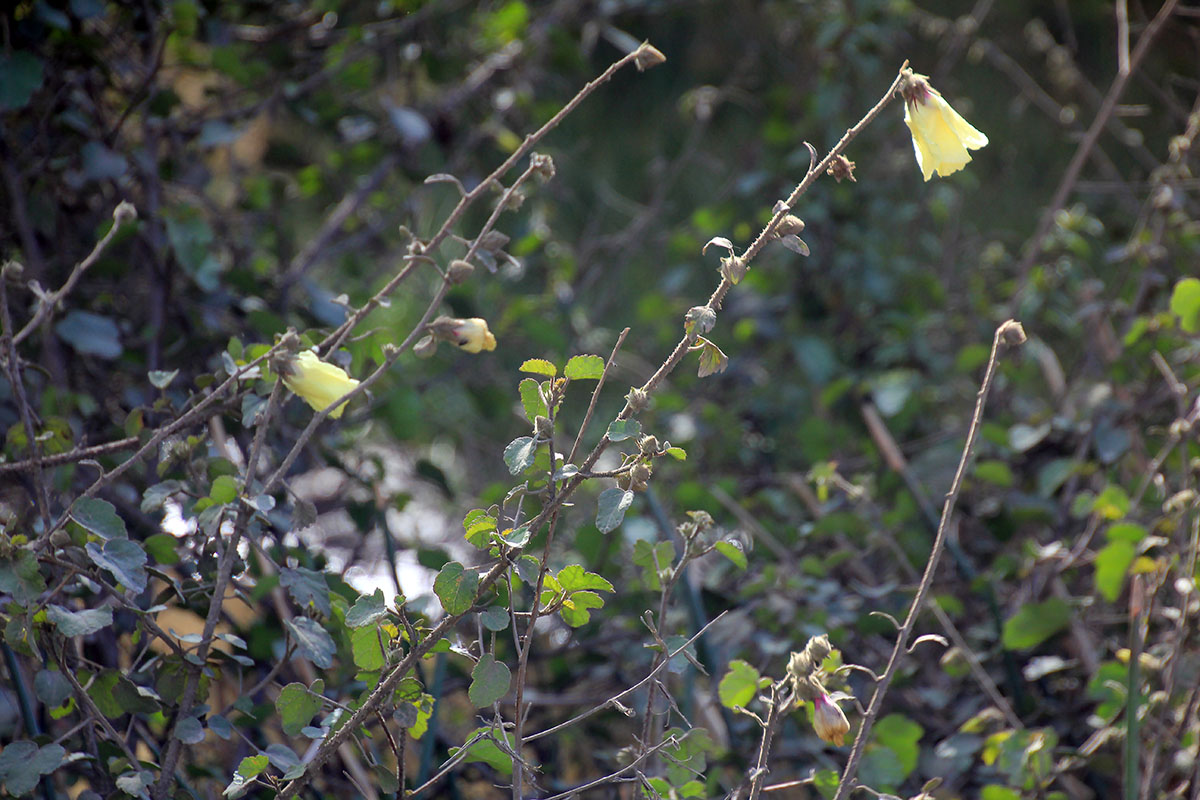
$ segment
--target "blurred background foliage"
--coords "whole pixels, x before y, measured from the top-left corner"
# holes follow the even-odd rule
[[[939,601],[1022,725],[993,714],[960,649],[923,645],[904,663],[861,777],[880,791],[913,793],[940,775],[939,797],[1117,797],[1128,684],[1129,573],[1139,573],[1148,621],[1144,757],[1156,796],[1196,780],[1198,651],[1186,625],[1194,591],[1194,433],[1171,423],[1189,414],[1198,382],[1195,275],[1200,249],[1192,142],[1197,130],[1197,18],[1194,11],[1171,18],[1134,74],[1030,268],[1021,257],[1118,70],[1118,29],[1112,1],[815,0],[811,2],[356,2],[34,2],[5,11],[0,69],[0,254],[24,265],[23,279],[56,289],[106,230],[117,202],[132,201],[140,217],[84,276],[55,317],[24,344],[27,390],[47,454],[124,438],[166,421],[217,371],[230,342],[267,343],[286,329],[330,329],[396,272],[412,236],[429,237],[458,199],[453,184],[424,178],[449,173],[470,188],[617,56],[647,39],[668,57],[652,71],[618,73],[537,147],[555,158],[557,176],[500,219],[508,253],[446,297],[445,313],[488,319],[500,347],[477,357],[443,348],[427,361],[407,357],[308,447],[294,470],[293,492],[315,504],[319,520],[274,542],[275,560],[340,573],[358,590],[422,595],[447,559],[481,559],[459,534],[462,513],[501,500],[510,487],[502,448],[527,431],[516,389],[523,360],[609,352],[622,328],[631,328],[599,405],[589,444],[679,340],[683,313],[706,298],[717,280],[711,236],[746,245],[809,166],[808,141],[822,154],[881,96],[906,58],[991,140],[958,175],[923,183],[896,102],[848,148],[857,181],[820,180],[798,206],[809,258],[772,245],[728,299],[711,337],[730,358],[725,373],[698,379],[693,359],[669,378],[642,419],[645,430],[687,450],[687,461],[664,460],[615,533],[599,534],[588,496],[567,517],[554,563],[582,562],[619,588],[587,626],[557,630],[533,651],[534,719],[548,725],[568,704],[599,700],[642,676],[652,660],[638,615],[658,602],[633,554],[636,540],[668,540],[687,510],[705,510],[750,552],[746,571],[713,555],[691,566],[663,630],[688,636],[723,609],[733,612],[702,655],[712,680],[689,668],[673,679],[681,711],[713,737],[704,793],[716,797],[735,784],[757,744],[757,728],[715,701],[716,681],[735,657],[774,677],[808,636],[827,631],[843,658],[881,671],[893,634],[881,611],[902,619],[925,554],[961,447],[994,327],[1010,315],[1023,323],[1031,342],[1001,366],[948,562],[934,585]],[[535,747],[547,788],[557,791],[609,770],[637,727],[614,713]],[[417,322],[441,276],[421,269],[347,344],[349,372],[362,376]],[[448,658],[439,673],[440,724],[414,757],[434,766],[477,725],[464,696],[470,666]],[[772,783],[840,767],[842,751],[818,743],[798,713],[772,752]],[[152,462],[105,491],[139,540],[159,532],[159,516],[137,508],[144,489],[159,480]],[[2,474],[6,531],[37,531],[30,483]],[[210,425],[196,427],[198,459],[217,458],[216,437],[249,442],[235,401]],[[11,384],[0,379],[0,423],[8,462],[29,455]],[[280,619],[241,621],[255,658],[279,657]],[[311,413],[293,400],[269,444],[282,455]],[[486,797],[497,776],[476,764],[455,779],[454,790]],[[51,471],[55,491],[69,497],[92,480],[85,464]],[[105,631],[86,653],[93,662],[115,667],[118,630]],[[251,751],[209,739],[229,757],[191,765],[196,781]],[[1134,43],[1160,4],[1127,2]],[[19,328],[36,302],[26,285],[7,292]],[[479,206],[455,230],[470,237],[492,210]],[[851,672],[845,686],[865,704],[871,683]],[[565,405],[568,430],[584,416],[583,393]],[[451,241],[435,255],[443,265],[466,249]],[[145,375],[176,370],[180,375],[159,389]],[[326,675],[331,688],[353,680],[354,668]],[[922,632],[945,632],[930,615]]]

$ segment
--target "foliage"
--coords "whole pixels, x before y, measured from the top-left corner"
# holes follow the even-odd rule
[[[630,781],[644,797],[756,797],[772,785],[805,797],[846,797],[856,781],[881,797],[1147,797],[1193,791],[1200,729],[1195,703],[1200,290],[1194,143],[1200,128],[1186,20],[1143,4],[926,2],[633,4],[112,2],[20,2],[0,22],[0,261],[0,616],[3,657],[0,782],[8,795],[202,796],[495,794],[548,797]],[[925,184],[894,88],[914,86],[905,59],[991,142]]]

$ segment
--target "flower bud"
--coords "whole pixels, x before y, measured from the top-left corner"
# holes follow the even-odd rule
[[[638,492],[644,491],[648,486],[648,481],[652,475],[653,469],[651,465],[646,463],[639,463],[632,468],[630,472],[630,484],[629,488],[633,491]]]
[[[135,206],[131,203],[127,201],[121,201],[114,210],[113,215],[114,222],[117,226],[121,226],[127,223],[137,219],[138,214]]]
[[[838,705],[826,693],[821,693],[815,698],[812,724],[815,731],[820,739],[837,746],[842,746],[850,727],[848,720]]]
[[[556,172],[555,164],[551,156],[534,152],[530,157],[530,162],[536,176],[543,183],[547,182],[555,176]]]
[[[456,259],[451,262],[446,273],[447,282],[453,285],[459,285],[463,283],[471,276],[475,269],[474,265],[467,261],[460,259]]]
[[[482,236],[479,241],[479,248],[487,252],[497,252],[507,245],[510,240],[509,236],[499,231],[491,230]]]
[[[444,340],[469,353],[478,353],[483,350],[492,351],[496,349],[496,339],[490,331],[486,320],[479,318],[460,319],[442,316],[429,323],[427,328],[434,337]]]
[[[619,488],[627,492],[631,486],[631,479],[629,473],[622,473],[616,477],[616,482]]]
[[[536,436],[541,439],[548,439],[552,431],[552,426],[551,422],[546,416],[538,415],[534,421],[534,431]]]
[[[424,359],[432,357],[436,351],[437,345],[437,340],[431,335],[426,335],[419,340],[413,347],[413,352],[416,357]]]
[[[647,392],[637,387],[631,387],[625,398],[631,410],[636,413],[645,410],[649,404],[649,396]]]
[[[746,262],[743,258],[735,256],[729,256],[721,259],[720,275],[736,286],[744,277],[748,270],[748,266]]]
[[[810,657],[814,666],[819,667],[824,660],[833,652],[827,635],[824,634],[818,637],[812,637],[807,644],[805,650],[806,654]]]
[[[809,676],[813,672],[815,667],[811,658],[806,651],[792,652],[787,667],[787,673],[789,678],[798,681]]]
[[[707,306],[695,306],[690,309],[685,316],[685,330],[689,335],[693,333],[702,335],[711,331],[715,325],[716,313],[713,309]]]
[[[640,439],[638,444],[640,451],[644,454],[654,454],[658,452],[659,446],[657,438],[652,435],[646,435]]]
[[[656,48],[645,41],[638,49],[635,54],[634,63],[639,72],[653,67],[665,62],[666,59],[664,54]]]
[[[843,155],[839,154],[834,159],[827,170],[827,174],[835,178],[839,183],[845,180],[856,182],[853,172],[855,168],[856,164]]]
[[[775,229],[776,236],[795,235],[801,233],[805,228],[805,223],[799,218],[792,214],[787,214],[780,220]]]

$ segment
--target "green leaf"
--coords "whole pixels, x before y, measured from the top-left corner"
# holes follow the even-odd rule
[[[740,569],[745,570],[748,564],[747,557],[738,543],[730,541],[718,541],[714,546],[716,550],[727,558]]]
[[[1200,332],[1200,279],[1194,278],[1184,278],[1176,283],[1171,295],[1169,307],[1172,314],[1179,319],[1181,328],[1184,332],[1191,333]]]
[[[324,688],[324,682],[319,679],[314,682],[312,690],[298,682],[290,683],[282,689],[275,702],[275,709],[280,716],[283,732],[289,736],[296,736],[321,709],[322,700],[320,695]],[[246,777],[252,777],[266,768],[266,757],[262,756],[264,765],[257,772],[242,775]],[[239,774],[243,774],[240,767]]]
[[[36,787],[42,775],[50,774],[62,764],[65,753],[64,748],[57,744],[48,744],[39,748],[35,742],[22,740],[6,745],[0,755],[0,783],[4,784],[7,794],[13,796],[21,796],[30,792]]]
[[[985,460],[977,463],[974,470],[975,477],[982,481],[1006,488],[1013,486],[1016,480],[1010,468],[1005,462],[997,460]]]
[[[698,377],[705,377],[724,372],[728,365],[728,357],[718,346],[703,337],[699,337],[697,342],[701,348],[698,372]]]
[[[599,495],[596,525],[601,533],[606,533],[610,532],[619,526],[623,520],[626,511],[631,504],[634,496],[633,492],[614,487],[604,491]]]
[[[451,561],[444,565],[434,581],[434,590],[446,612],[451,615],[463,614],[473,605],[479,581],[478,574],[473,570],[468,570],[459,562]]]
[[[29,52],[19,50],[0,55],[0,111],[8,111],[22,108],[27,105],[34,93],[42,86],[44,78],[44,69],[42,61]]]
[[[236,773],[237,775],[247,779],[252,778],[264,772],[269,766],[269,757],[265,755],[257,755],[243,758],[238,767]],[[292,686],[300,686],[301,689],[305,688],[300,684],[290,684],[289,687],[285,687],[285,691]]]
[[[1031,603],[1023,605],[1014,616],[1004,623],[1002,639],[1004,647],[1011,650],[1028,649],[1035,647],[1068,625],[1072,614],[1071,608],[1066,601],[1060,598],[1053,598],[1042,603]]]
[[[831,800],[836,796],[837,788],[840,782],[840,775],[836,770],[828,769],[816,771],[813,776],[813,784],[822,797]]]
[[[612,422],[608,428],[607,433],[608,437],[611,442],[617,442],[637,437],[641,435],[642,429],[641,423],[637,420],[631,419],[625,420],[616,420]]]
[[[484,735],[468,747],[463,758],[463,762],[484,762],[501,774],[508,775],[512,773],[512,761],[510,756],[496,745],[496,738],[502,738],[511,751],[514,744],[512,736],[505,732],[499,732],[490,728],[478,728],[466,737],[465,741],[469,741],[479,734]],[[463,748],[453,747],[448,750],[451,757],[455,756]]]
[[[919,742],[925,732],[921,725],[901,714],[894,713],[886,716],[878,721],[873,730],[873,741],[890,749],[902,770],[904,779],[916,768],[919,756]]]
[[[533,465],[536,459],[537,447],[537,441],[532,437],[525,437],[515,438],[505,449],[503,457],[511,475],[519,475]]]
[[[238,482],[232,475],[221,475],[214,480],[210,492],[210,497],[214,503],[222,505],[231,503],[237,498],[238,492]]]
[[[181,559],[177,550],[180,540],[170,534],[159,533],[148,536],[143,545],[148,554],[157,565],[174,565],[179,563]]]
[[[174,737],[178,739],[185,744],[197,744],[205,740],[206,733],[199,720],[193,717],[184,717],[177,722],[173,733]]]
[[[542,375],[553,379],[557,374],[557,369],[555,365],[548,361],[543,359],[528,359],[519,367],[520,371],[532,374]]]
[[[324,574],[303,567],[291,568],[284,567],[280,571],[280,584],[288,589],[290,595],[302,609],[308,609],[310,602],[319,612],[328,617],[331,613],[331,605],[329,587]]]
[[[539,382],[532,378],[524,378],[519,385],[519,392],[525,414],[529,422],[533,423],[537,416],[549,416],[549,411],[539,392]]]
[[[685,461],[687,458],[687,453],[682,447],[673,446],[666,449],[666,454],[679,461]]]
[[[362,671],[372,672],[382,668],[386,660],[386,656],[382,645],[381,638],[386,641],[386,637],[377,626],[370,626],[353,629],[350,636],[354,663]]]
[[[77,309],[69,311],[63,319],[54,326],[55,334],[81,355],[89,355],[108,360],[116,359],[124,352],[120,339],[120,330],[116,322],[109,317]]]
[[[595,573],[587,572],[581,565],[568,565],[558,572],[557,579],[563,590],[569,592],[581,590],[595,590],[609,592],[615,592],[613,585],[606,579]]]
[[[128,537],[125,524],[117,514],[114,506],[106,501],[94,498],[86,497],[79,499],[71,510],[70,515],[73,520],[87,530],[107,540]]]
[[[148,790],[153,784],[153,775],[147,770],[127,772],[116,778],[115,785],[121,791],[131,796],[141,798],[141,800],[149,800],[150,796]]]
[[[377,588],[373,595],[361,595],[347,613],[345,619],[348,628],[360,628],[374,623],[386,615],[386,606],[383,591]]]
[[[110,539],[101,546],[94,542],[88,542],[85,549],[90,559],[98,566],[111,572],[120,584],[137,593],[144,591],[147,584],[147,575],[144,568],[147,558],[146,554],[139,543],[128,539]]]
[[[1123,489],[1114,485],[1109,485],[1096,498],[1092,508],[1093,512],[1106,519],[1115,520],[1120,519],[1126,515],[1130,508],[1130,499]]]
[[[1133,543],[1122,540],[1112,541],[1097,553],[1095,561],[1095,583],[1097,591],[1110,602],[1115,602],[1122,589],[1128,569],[1136,556],[1136,548]]]
[[[1106,538],[1111,542],[1127,542],[1131,544],[1136,544],[1142,541],[1146,537],[1147,533],[1146,529],[1140,524],[1127,522],[1120,522],[1110,525],[1106,532]]]
[[[674,545],[669,541],[653,544],[645,539],[640,539],[635,542],[632,559],[634,564],[642,567],[648,587],[652,590],[657,591],[661,585],[659,573],[669,569],[674,561],[675,553]]]
[[[471,673],[472,679],[468,692],[469,699],[474,706],[481,708],[490,706],[504,696],[510,687],[511,679],[511,672],[505,663],[496,661],[493,654],[483,654]]]
[[[509,626],[509,614],[507,610],[498,606],[493,606],[484,610],[480,615],[481,622],[484,627],[490,631],[497,632],[504,630]]]
[[[602,608],[604,604],[603,598],[591,591],[578,591],[570,594],[563,601],[563,605],[559,611],[561,618],[571,627],[579,627],[587,623],[590,619],[590,610]]]
[[[328,632],[316,621],[308,618],[300,617],[285,622],[297,645],[297,654],[311,661],[317,666],[323,669],[331,668],[336,650],[335,643]]]
[[[71,697],[73,690],[71,684],[60,671],[44,669],[37,673],[34,680],[35,696],[49,707],[59,707]]]
[[[1022,800],[1021,793],[1014,789],[1000,785],[992,784],[981,787],[980,800]]]
[[[36,556],[31,550],[18,550],[14,559],[0,560],[0,592],[10,594],[19,605],[28,606],[47,588]]]
[[[50,604],[46,609],[47,619],[54,624],[62,635],[68,637],[87,635],[94,633],[112,624],[113,620],[112,609],[109,605],[91,609],[86,609],[76,612],[57,605]]]
[[[152,370],[148,372],[147,376],[149,381],[155,388],[164,389],[172,383],[179,373],[179,369],[168,371]]]
[[[564,377],[573,380],[597,380],[603,377],[605,362],[602,357],[595,355],[578,355],[570,358],[564,369]]]
[[[754,697],[758,689],[758,683],[761,677],[760,672],[744,660],[735,660],[729,663],[729,669],[718,685],[718,692],[721,704],[729,708],[745,707]]]

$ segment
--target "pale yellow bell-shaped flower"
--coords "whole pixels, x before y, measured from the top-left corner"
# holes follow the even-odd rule
[[[815,731],[822,740],[841,747],[850,728],[849,720],[834,700],[828,694],[820,693],[814,700],[814,710],[812,722]]]
[[[484,350],[489,351],[495,350],[497,342],[490,330],[487,321],[481,318],[453,319],[451,343],[463,350],[470,353],[478,353]]]
[[[291,361],[283,375],[283,380],[286,387],[317,411],[322,411],[359,385],[359,381],[351,377],[342,369],[334,365],[324,362],[310,349],[300,353]],[[347,404],[343,402],[330,412],[331,417],[340,418]]]
[[[968,150],[980,149],[988,144],[987,136],[972,126],[948,104],[938,91],[930,86],[925,76],[906,71],[905,80],[900,90],[905,102],[905,121],[911,131],[916,157],[926,182],[936,173],[943,177],[959,170],[972,159]]]

